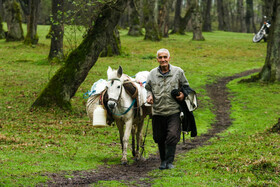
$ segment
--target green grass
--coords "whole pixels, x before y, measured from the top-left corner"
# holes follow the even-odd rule
[[[150,173],[157,178],[154,182],[155,186],[167,186],[171,185],[186,186],[280,186],[280,180],[279,174],[280,170],[280,157],[279,153],[280,145],[280,135],[276,133],[271,133],[269,130],[277,121],[280,115],[279,84],[246,83],[238,84],[238,80],[231,81],[228,86],[231,90],[234,96],[232,100],[232,114],[231,116],[234,120],[233,125],[225,132],[218,137],[211,139],[211,146],[205,146],[201,148],[193,150],[183,155],[177,156],[176,169],[162,172],[160,171]]]
[[[120,163],[121,155],[118,132],[116,127],[108,127],[101,129],[94,129],[90,123],[85,110],[86,99],[82,95],[89,90],[94,82],[106,76],[107,67],[117,68],[120,64],[127,75],[135,75],[138,71],[150,70],[158,65],[154,58],[156,51],[160,48],[168,48],[171,53],[171,63],[182,67],[191,85],[198,93],[200,106],[194,113],[197,122],[198,134],[205,133],[215,118],[211,110],[212,104],[205,90],[205,85],[214,82],[219,77],[229,76],[246,70],[263,67],[265,58],[266,44],[262,42],[256,44],[251,42],[252,34],[222,32],[202,33],[207,40],[203,42],[191,41],[192,34],[188,32],[186,36],[172,35],[167,39],[157,42],[144,41],[142,37],[131,37],[126,35],[127,31],[121,29],[122,55],[117,57],[99,58],[96,64],[92,69],[72,100],[73,112],[66,112],[55,109],[30,111],[30,106],[60,65],[51,65],[46,61],[49,51],[50,40],[45,39],[49,26],[38,26],[39,43],[36,47],[26,46],[19,42],[6,42],[0,39],[0,77],[1,81],[0,94],[1,109],[0,122],[0,186],[34,186],[47,180],[44,173],[57,173],[61,171],[69,171],[69,177],[74,170],[90,170],[105,162],[112,164]],[[279,146],[279,134],[272,134],[267,131],[277,120],[279,116],[279,84],[239,84],[233,80],[228,86],[232,91],[232,112],[231,116],[234,120],[233,125],[218,138],[212,139],[212,145],[198,148],[176,158],[176,169],[167,171],[154,171],[150,174],[157,179],[153,182],[155,186],[185,185],[204,186],[261,186],[265,184],[279,185],[279,156],[275,153]],[[155,153],[157,148],[152,139],[150,128],[146,145],[147,155]],[[122,182],[100,182],[99,186],[121,186]],[[74,45],[65,39],[65,45],[66,51]],[[78,41],[83,37],[80,33],[76,36]],[[132,156],[129,150],[128,157],[132,163]]]

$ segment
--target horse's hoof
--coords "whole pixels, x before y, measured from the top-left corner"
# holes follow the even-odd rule
[[[143,157],[134,157],[134,161],[138,162],[142,161],[146,161],[147,160]]]

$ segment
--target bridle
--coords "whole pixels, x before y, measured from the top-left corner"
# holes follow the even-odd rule
[[[108,101],[113,101],[117,103],[118,104],[122,94],[123,86],[124,82],[123,84],[122,81],[120,79],[116,78],[112,79],[107,80],[109,81],[114,81],[116,80],[121,82],[122,83],[121,86],[120,90],[121,88],[120,94],[118,98],[119,99],[109,98],[108,97]],[[131,104],[124,112],[120,113],[114,113],[110,108],[108,109],[112,111],[110,112],[115,115],[120,116],[124,115],[128,112],[130,111],[130,110],[134,105],[136,101],[136,99],[133,99],[132,103]],[[130,81],[126,81],[126,83],[128,82]],[[112,82],[111,84],[113,84]],[[125,106],[124,108],[126,108]]]
[[[121,80],[117,78],[112,78],[114,79],[109,79],[108,81],[120,81],[122,84],[121,83],[121,88],[119,89],[121,89],[120,93],[118,97],[118,99],[110,98],[108,98],[108,101],[113,101],[117,103],[118,103],[121,97],[122,93],[123,85],[122,81]],[[113,82],[110,84],[112,85],[113,83]]]

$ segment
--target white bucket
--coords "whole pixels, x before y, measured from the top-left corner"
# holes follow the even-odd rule
[[[96,108],[93,113],[93,125],[95,128],[99,128],[108,126],[106,122],[107,114],[107,112],[102,105],[97,105]]]

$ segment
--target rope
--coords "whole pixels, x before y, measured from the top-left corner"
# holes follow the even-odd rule
[[[114,113],[111,109],[112,114],[115,115],[119,116],[124,115],[129,112],[129,111],[133,106],[136,101],[136,99],[135,99],[131,102],[133,103],[129,106],[131,107],[128,107],[126,111],[120,114],[118,114]]]
[[[86,99],[87,99],[97,91],[94,90],[92,91],[87,91],[87,92],[83,94],[83,98]]]

